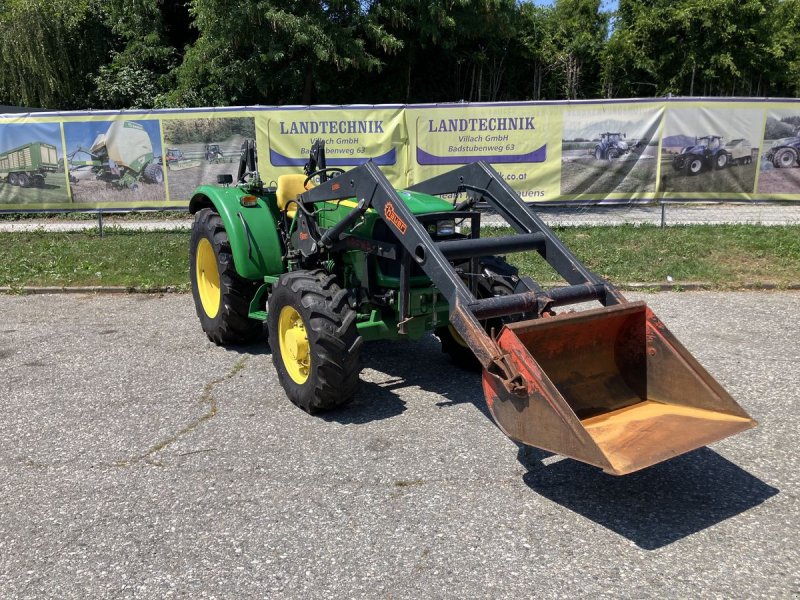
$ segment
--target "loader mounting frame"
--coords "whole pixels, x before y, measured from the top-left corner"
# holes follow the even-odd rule
[[[408,190],[434,195],[466,193],[467,198],[447,217],[471,219],[473,236],[479,231],[479,213],[459,209],[481,202],[487,203],[516,230],[517,235],[497,238],[477,238],[435,242],[422,223],[408,208],[392,185],[375,164],[370,161],[300,195],[297,228],[300,252],[307,258],[347,243],[347,232],[367,210],[374,209],[389,224],[400,246],[389,250],[384,242],[376,252],[392,252],[400,260],[399,327],[410,318],[409,305],[411,266],[416,263],[448,301],[451,323],[487,371],[499,377],[507,391],[513,394],[525,395],[529,390],[514,364],[478,320],[514,314],[533,313],[538,317],[561,305],[598,300],[604,307],[624,303],[625,299],[616,289],[584,266],[510,187],[492,167],[484,162],[474,163],[412,186]],[[468,258],[477,262],[479,257],[506,252],[519,252],[534,250],[564,278],[569,285],[545,290],[528,278],[521,278],[512,295],[478,299],[449,261]],[[358,205],[334,227],[320,231],[310,216],[315,203],[355,198]]]

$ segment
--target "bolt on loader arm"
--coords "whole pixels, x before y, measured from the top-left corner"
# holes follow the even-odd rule
[[[451,323],[483,366],[483,386],[488,406],[498,426],[509,438],[593,464],[616,476],[632,472],[755,426],[755,422],[693,357],[643,302],[628,302],[618,290],[585,267],[495,171],[485,162],[471,164],[415,185],[410,190],[434,195],[466,193],[467,197],[449,216],[472,220],[471,239],[435,241],[374,163],[368,162],[300,195],[299,230],[308,241],[299,250],[308,256],[336,245],[368,209],[375,209],[397,238],[396,258],[400,263],[399,324],[406,318],[412,264],[419,266],[449,303]],[[535,250],[569,285],[547,289],[523,276],[512,294],[478,299],[453,266],[452,260]],[[478,202],[486,202],[517,231],[516,235],[496,238],[479,238],[480,214],[460,210]],[[337,225],[321,232],[309,216],[314,203],[355,198],[358,205]],[[500,332],[487,332],[479,321],[496,316],[524,317],[528,320],[507,323]],[[554,307],[586,302],[599,302],[599,308],[555,314]]]

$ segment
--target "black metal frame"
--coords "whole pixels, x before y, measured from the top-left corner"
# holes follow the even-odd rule
[[[497,238],[477,238],[477,227],[473,227],[473,238],[436,242],[427,231],[422,220],[413,214],[377,166],[370,161],[301,194],[299,201],[305,210],[298,211],[298,231],[308,234],[298,250],[307,257],[347,242],[347,232],[369,208],[376,210],[398,239],[401,249],[394,258],[400,261],[399,320],[400,328],[408,317],[409,284],[412,260],[418,265],[449,302],[451,323],[470,347],[483,366],[500,377],[510,392],[526,393],[523,380],[512,364],[480,324],[479,319],[525,313],[545,314],[554,306],[596,300],[605,306],[626,302],[623,296],[612,286],[585,267],[525,203],[490,165],[484,162],[470,164],[412,186],[409,190],[435,195],[467,193],[468,201],[457,206],[463,208],[484,201],[516,230],[517,235]],[[535,250],[568,282],[568,286],[544,290],[535,282],[522,277],[521,290],[508,296],[477,298],[453,267],[451,260],[468,259],[476,263],[482,255]],[[310,216],[314,203],[356,198],[357,206],[336,225],[320,233]],[[447,215],[456,218],[471,218],[474,226],[479,220],[479,213],[458,211]]]

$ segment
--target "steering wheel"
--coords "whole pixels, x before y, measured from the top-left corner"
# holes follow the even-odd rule
[[[319,175],[331,173],[331,174],[340,175],[345,173],[344,169],[333,167],[321,169],[315,171],[308,175],[304,181],[303,186],[304,188],[308,189],[307,186],[310,180]]]

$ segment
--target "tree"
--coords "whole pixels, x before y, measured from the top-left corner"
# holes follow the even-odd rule
[[[313,0],[245,0],[237,3],[226,0],[193,0],[190,11],[200,37],[187,51],[182,64],[176,69],[177,87],[167,100],[176,105],[215,105],[266,102],[279,104],[297,102],[308,104],[318,100],[329,101],[328,95],[340,74],[349,72],[368,73],[378,71],[383,62],[367,49],[368,43],[389,53],[398,47],[397,40],[387,33],[370,17],[369,4],[355,0],[335,0],[328,2]]]
[[[108,0],[104,5],[104,20],[108,29],[114,36],[114,45],[110,55],[110,62],[101,66],[92,78],[96,88],[94,96],[99,105],[109,108],[149,108],[161,103],[162,97],[175,85],[171,73],[180,62],[183,44],[194,40],[189,24],[188,7],[185,2],[158,2],[151,0]]]
[[[67,109],[85,107],[92,90],[89,75],[105,62],[110,46],[111,38],[102,21],[102,2],[98,0],[10,0],[0,10],[0,76],[0,92],[5,103],[38,108]]]

